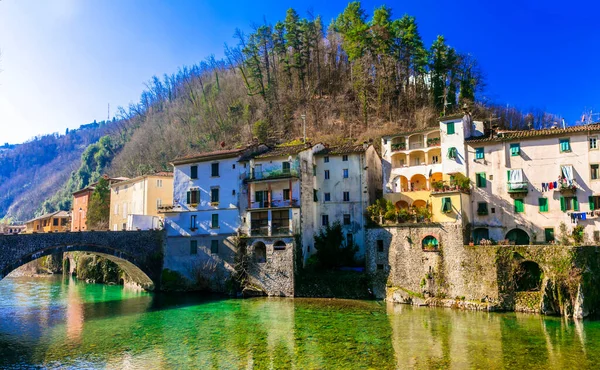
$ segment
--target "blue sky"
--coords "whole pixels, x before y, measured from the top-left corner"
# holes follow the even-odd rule
[[[175,72],[178,67],[199,62],[211,54],[222,58],[224,43],[235,44],[232,36],[236,27],[248,31],[252,25],[266,20],[271,23],[284,18],[287,8],[293,7],[304,16],[308,10],[321,15],[327,23],[345,8],[347,1],[252,1],[58,0],[0,0],[0,144],[21,142],[39,134],[58,132],[107,117],[107,106],[110,102],[112,116],[118,106],[137,101],[146,81],[152,76]],[[371,15],[374,8],[384,4],[391,7],[396,18],[406,13],[416,16],[422,36],[428,46],[438,34],[443,34],[451,46],[477,57],[486,76],[487,86],[484,95],[493,101],[525,109],[537,107],[562,116],[570,123],[577,121],[585,108],[600,111],[600,6],[593,2],[516,1],[415,1],[362,1],[363,7]]]

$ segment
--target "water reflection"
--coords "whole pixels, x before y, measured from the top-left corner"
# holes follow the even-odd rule
[[[360,301],[295,299],[266,299],[232,300],[191,295],[183,296],[150,294],[117,287],[81,284],[76,281],[27,280],[19,278],[0,282],[0,367],[57,367],[127,369],[195,368],[256,369],[320,369],[491,368],[591,368],[600,358],[600,325],[597,321],[576,322],[530,315],[487,313],[425,308]]]

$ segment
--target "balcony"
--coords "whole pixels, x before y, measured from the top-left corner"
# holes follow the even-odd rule
[[[279,199],[275,199],[270,202],[266,201],[255,201],[251,203],[249,208],[252,209],[277,208],[294,207],[299,207],[299,201],[296,199],[287,200]]]
[[[427,147],[436,147],[441,145],[441,141],[440,137],[433,137],[435,138],[431,138],[427,139]]]
[[[406,143],[393,143],[395,144],[391,144],[391,148],[392,152],[394,152],[406,150]]]
[[[290,168],[288,169],[267,170],[263,171],[252,171],[244,175],[244,180],[248,182],[254,182],[261,181],[282,179],[293,178],[299,178],[299,171],[295,168]]]
[[[179,212],[183,210],[181,206],[180,205],[170,204],[161,204],[161,205],[157,207],[158,214],[159,213],[164,213]]]
[[[569,181],[565,179],[562,179],[558,184],[557,190],[563,195],[570,196],[575,194],[578,188],[576,183],[573,180]]]
[[[528,193],[528,191],[529,183],[527,182],[522,181],[520,182],[511,182],[507,183],[507,190],[509,194],[524,194]]]

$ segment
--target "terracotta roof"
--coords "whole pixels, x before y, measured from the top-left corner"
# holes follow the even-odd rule
[[[230,149],[228,150],[221,150],[209,152],[192,154],[176,158],[172,163],[175,165],[189,163],[206,161],[215,159],[224,158],[228,158],[237,156],[241,154],[245,149]]]
[[[320,151],[314,154],[317,155],[339,155],[359,153],[364,153],[371,144],[368,144],[365,148],[364,144],[345,144],[331,147],[327,147]]]
[[[26,222],[28,223],[42,219],[44,219],[52,217],[69,217],[69,213],[66,211],[55,211],[57,212],[48,213],[35,218],[28,221]]]
[[[287,145],[277,146],[270,150],[265,152],[261,154],[255,155],[254,158],[263,159],[261,158],[283,157],[297,154],[304,150],[311,148],[311,145],[307,143],[308,144],[291,145],[285,146]]]
[[[600,123],[596,123],[587,125],[573,126],[564,128],[560,128],[536,130],[508,131],[499,131],[497,136],[473,137],[466,139],[465,142],[470,143],[498,142],[532,138],[543,136],[552,136],[591,131],[596,131],[600,130]]]
[[[86,187],[72,193],[73,196],[77,196],[76,195],[87,191],[91,191],[95,190],[95,186],[96,186],[98,182],[94,182]],[[120,182],[129,180],[129,178],[125,177],[116,177],[114,178],[109,178],[109,185]]]

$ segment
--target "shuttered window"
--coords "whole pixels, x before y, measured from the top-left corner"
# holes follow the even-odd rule
[[[457,149],[454,147],[452,147],[448,149],[448,153],[447,155],[449,159],[456,159],[457,157]]]
[[[219,241],[217,240],[211,240],[211,254],[217,254],[219,250]]]
[[[447,134],[450,135],[455,134],[455,123],[453,122],[449,122],[447,125]]]
[[[571,150],[570,143],[570,139],[568,138],[562,138],[564,139],[559,139],[559,142],[560,152],[570,152]]]
[[[486,173],[476,173],[476,183],[477,187],[481,188],[485,188],[486,186]]]
[[[524,204],[523,199],[515,199],[514,206],[515,213],[523,213],[524,211]]]
[[[485,202],[480,202],[478,203],[477,214],[480,215],[487,215],[488,213],[488,204]]]
[[[448,213],[452,211],[452,207],[451,198],[447,197],[444,197],[442,200],[442,206],[441,211],[444,213]]]
[[[194,189],[193,190],[189,190],[187,193],[187,204],[198,204],[200,201],[200,190]]]
[[[475,151],[475,159],[484,159],[484,149],[483,147],[481,148],[476,148]]]
[[[520,154],[520,143],[512,143],[514,144],[510,144],[510,150],[511,156],[519,156]]]
[[[539,210],[539,212],[548,212],[548,198],[545,198],[541,197],[543,198],[538,198]]]
[[[545,237],[545,241],[548,243],[555,241],[554,233],[554,229],[552,228],[545,228],[544,231]]]
[[[190,255],[197,255],[198,251],[198,244],[197,240],[190,240]]]
[[[561,211],[565,212],[568,211],[579,211],[579,205],[577,197],[560,197],[560,201]]]
[[[191,165],[190,174],[190,178],[193,179],[197,179],[198,177],[198,166],[196,165],[192,166]]]

